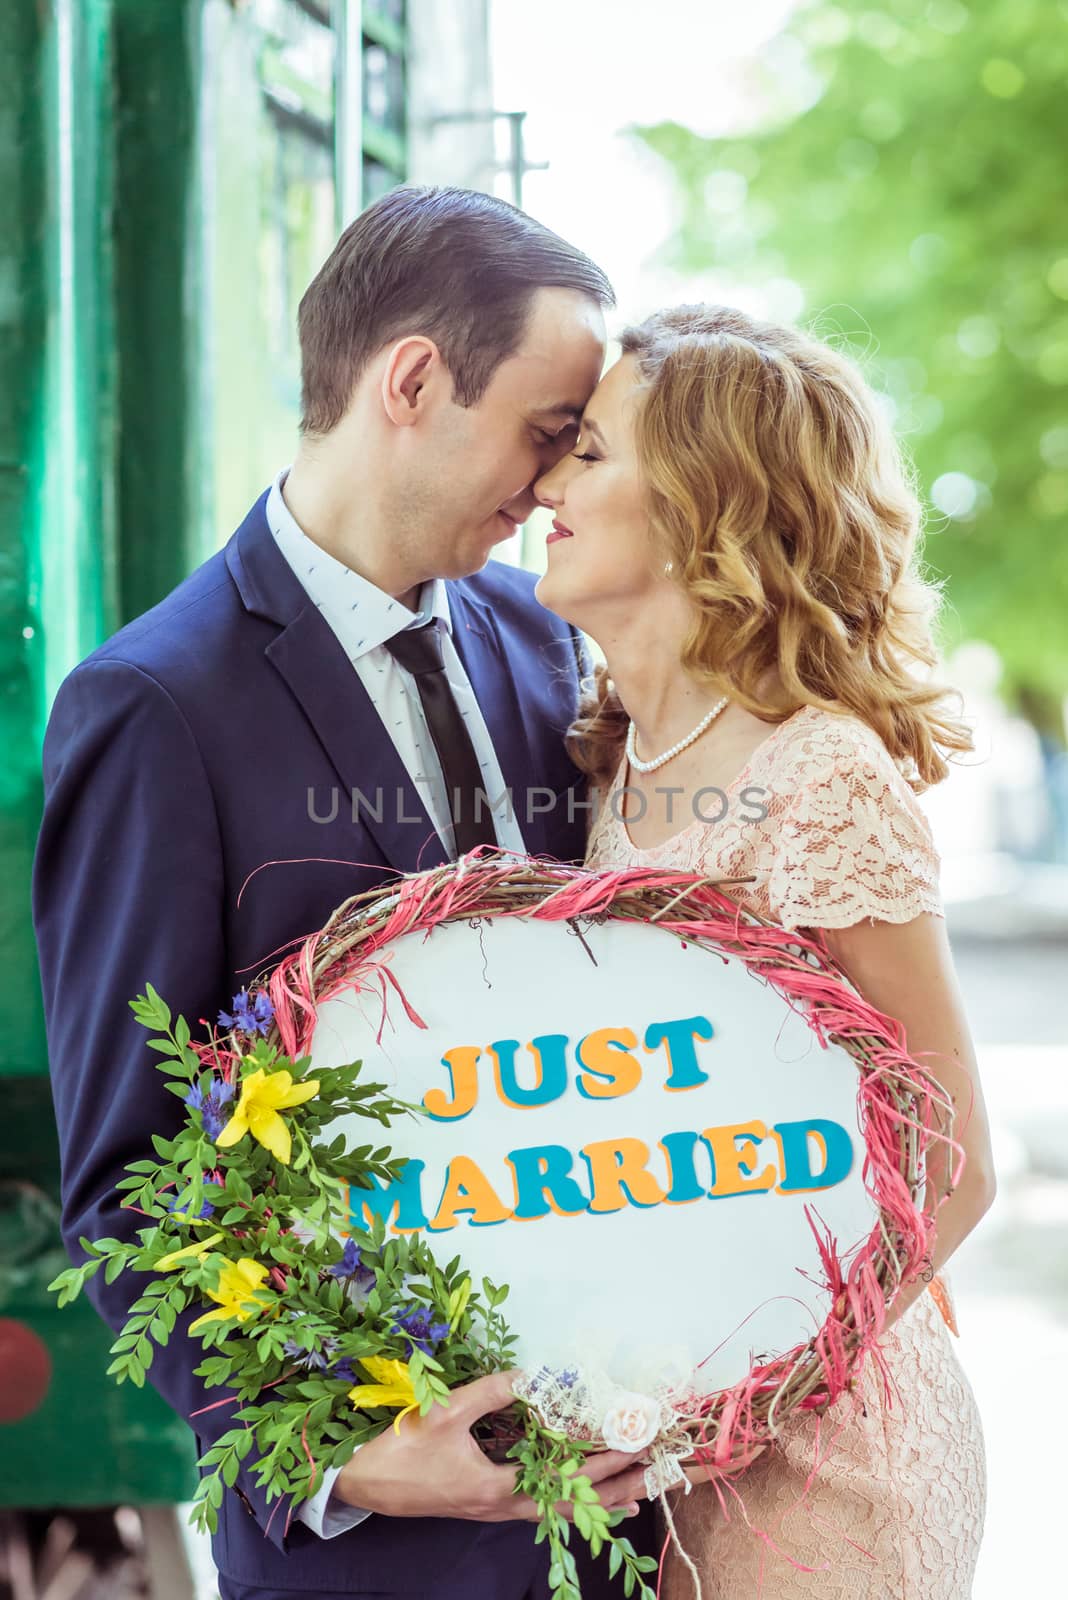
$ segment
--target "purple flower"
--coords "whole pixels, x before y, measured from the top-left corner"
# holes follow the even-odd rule
[[[219,1025],[230,1030],[238,1030],[249,1035],[266,1034],[274,1017],[273,1005],[266,991],[258,991],[254,1000],[244,988],[233,999],[233,1014],[220,1011],[218,1017]]]
[[[293,1340],[287,1340],[283,1347],[283,1353],[306,1370],[326,1374],[330,1360],[336,1352],[338,1340],[329,1336],[323,1339],[319,1348],[310,1350]]]
[[[210,1088],[206,1095],[199,1085],[193,1085],[184,1102],[200,1112],[203,1129],[211,1141],[217,1139],[229,1119],[229,1115],[224,1109],[234,1096],[233,1086],[222,1079],[212,1078]]]
[[[189,1195],[181,1196],[175,1195],[168,1204],[168,1211],[173,1212],[187,1210],[189,1203]],[[210,1200],[204,1200],[196,1220],[203,1220],[212,1215],[215,1208]]]
[[[329,1275],[340,1278],[345,1278],[353,1275],[361,1265],[361,1251],[353,1239],[349,1238],[345,1241],[342,1257],[340,1261],[327,1269]]]
[[[349,1382],[354,1384],[358,1381],[352,1358],[341,1358],[334,1366],[329,1375],[332,1379]]]
[[[340,1261],[327,1269],[327,1274],[341,1280],[353,1279],[357,1288],[365,1292],[374,1287],[376,1279],[374,1270],[362,1264],[362,1252],[351,1238],[346,1240],[343,1255]]]
[[[410,1359],[417,1348],[427,1354],[432,1354],[434,1347],[449,1333],[449,1324],[445,1322],[437,1323],[432,1321],[432,1308],[418,1302],[398,1316],[392,1325],[391,1331],[404,1337],[408,1347],[407,1354]]]

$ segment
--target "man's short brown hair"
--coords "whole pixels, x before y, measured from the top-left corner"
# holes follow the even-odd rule
[[[606,275],[582,252],[509,203],[478,191],[407,186],[395,189],[362,213],[345,231],[300,303],[298,321],[302,361],[302,432],[324,435],[335,427],[347,410],[355,384],[371,357],[394,339],[415,333],[434,339],[451,374],[457,403],[470,407],[483,395],[497,367],[520,347],[534,293],[541,287],[577,290],[602,307],[614,305],[614,294]]]

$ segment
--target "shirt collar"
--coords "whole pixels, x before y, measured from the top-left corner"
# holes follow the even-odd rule
[[[442,578],[431,579],[421,587],[419,611],[414,612],[326,552],[304,533],[288,508],[282,490],[289,469],[284,470],[270,486],[265,514],[276,543],[307,593],[344,644],[351,660],[381,645],[401,631],[436,617],[452,632],[452,621],[446,584]]]

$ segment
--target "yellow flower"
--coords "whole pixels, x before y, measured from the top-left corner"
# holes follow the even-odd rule
[[[242,1083],[240,1098],[233,1115],[215,1141],[217,1147],[228,1147],[237,1143],[248,1131],[282,1163],[289,1165],[291,1150],[291,1136],[284,1120],[279,1114],[280,1110],[294,1107],[313,1097],[319,1089],[318,1079],[295,1083],[289,1071],[281,1070],[269,1074],[261,1067],[245,1077]]]
[[[217,1302],[217,1308],[202,1315],[190,1325],[190,1333],[207,1322],[235,1317],[240,1321],[246,1320],[263,1305],[255,1297],[268,1274],[268,1267],[250,1258],[242,1258],[236,1262],[226,1262],[220,1272],[216,1289],[205,1290],[209,1297]]]
[[[167,1271],[182,1263],[189,1258],[201,1259],[224,1235],[220,1232],[216,1232],[208,1238],[164,1255],[155,1264],[155,1270]]]
[[[407,1362],[383,1357],[361,1357],[358,1362],[378,1381],[374,1384],[357,1386],[347,1393],[354,1407],[401,1407],[393,1424],[397,1432],[403,1418],[413,1410],[418,1410],[419,1402],[415,1395]]]

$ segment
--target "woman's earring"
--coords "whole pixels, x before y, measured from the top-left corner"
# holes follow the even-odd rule
[[[673,561],[668,561],[665,565],[663,570],[664,572],[664,576],[668,577],[673,573],[674,567]]]

